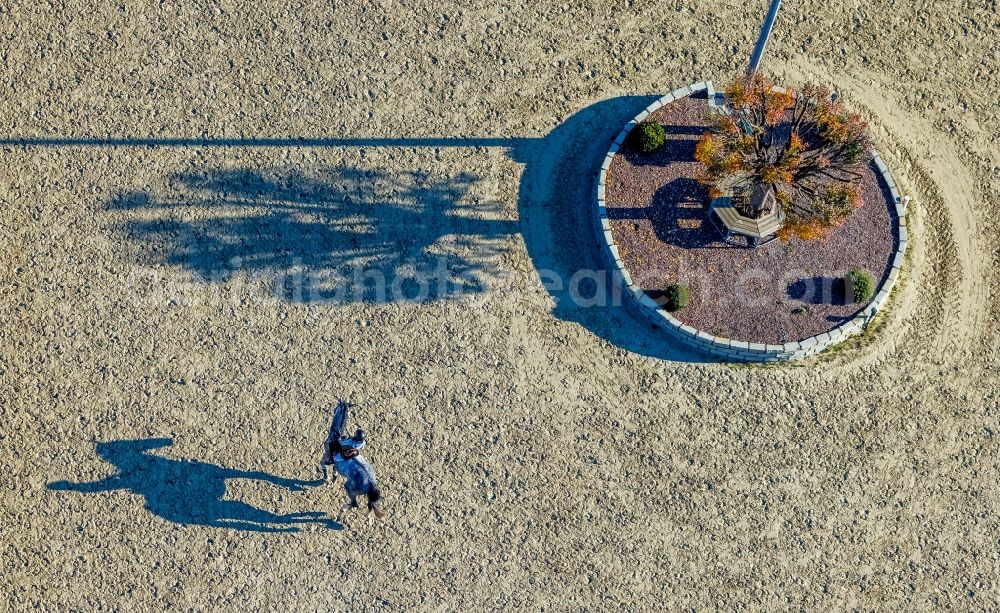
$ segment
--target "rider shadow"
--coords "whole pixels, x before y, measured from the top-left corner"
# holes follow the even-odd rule
[[[168,521],[185,526],[196,525],[260,532],[297,532],[297,525],[314,524],[337,530],[343,529],[342,525],[328,518],[321,512],[278,514],[255,507],[242,501],[225,499],[227,479],[244,479],[260,481],[298,492],[320,482],[289,479],[260,472],[230,469],[194,460],[178,460],[147,453],[151,450],[172,445],[170,437],[143,440],[128,440],[96,443],[96,451],[101,458],[117,467],[117,473],[95,482],[73,483],[64,480],[47,484],[49,490],[93,493],[122,490],[142,496],[147,510]]]

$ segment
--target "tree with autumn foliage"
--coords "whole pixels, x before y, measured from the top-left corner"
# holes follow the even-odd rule
[[[779,235],[786,239],[793,234],[806,239],[823,237],[829,229],[842,223],[861,202],[860,178],[872,155],[872,145],[866,124],[858,114],[847,111],[828,86],[808,85],[797,94],[778,88],[761,72],[735,79],[725,90],[727,110],[714,115],[712,124],[697,145],[695,158],[705,166],[698,180],[708,187],[713,198],[732,193],[735,204],[749,217],[759,217],[769,211],[761,209],[761,201],[749,198],[751,194],[773,189],[777,200],[786,216],[786,222]]]

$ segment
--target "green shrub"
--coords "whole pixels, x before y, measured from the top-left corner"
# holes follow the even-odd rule
[[[856,303],[865,303],[870,300],[874,291],[875,284],[872,275],[866,270],[859,268],[850,270],[847,276],[847,298]]]
[[[664,127],[659,123],[655,121],[646,121],[638,124],[635,134],[636,144],[640,151],[647,154],[655,151],[659,149],[664,145],[666,138],[666,133]]]
[[[684,308],[688,303],[690,291],[688,287],[677,283],[669,285],[664,294],[663,301],[664,308],[670,312],[674,312]]]

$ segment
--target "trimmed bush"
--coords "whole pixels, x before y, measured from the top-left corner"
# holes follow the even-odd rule
[[[847,276],[847,298],[856,303],[865,303],[870,300],[874,291],[875,284],[872,275],[866,270],[859,268],[850,270]]]
[[[647,154],[654,152],[659,149],[664,145],[666,138],[665,128],[659,123],[655,121],[643,121],[636,127],[635,134],[636,144],[640,151]]]
[[[687,305],[689,298],[689,287],[675,283],[668,286],[664,294],[663,305],[666,310],[672,312],[678,311],[682,309]]]

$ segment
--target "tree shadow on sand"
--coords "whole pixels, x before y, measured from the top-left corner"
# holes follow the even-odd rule
[[[598,252],[592,209],[600,163],[622,126],[656,98],[647,95],[607,99],[581,109],[543,137],[315,138],[1,138],[0,146],[60,147],[385,148],[506,148],[511,158],[525,166],[519,183],[518,220],[484,220],[477,210],[485,206],[464,195],[476,177],[464,173],[450,182],[433,180],[423,173],[387,173],[335,167],[308,174],[286,169],[209,170],[203,174],[174,177],[184,196],[163,199],[146,192],[123,193],[107,206],[119,219],[117,229],[137,243],[148,262],[188,268],[209,281],[223,281],[238,269],[274,278],[273,293],[277,298],[299,302],[342,301],[423,301],[452,299],[462,292],[485,292],[497,277],[502,239],[520,232],[534,266],[555,305],[552,315],[582,326],[613,345],[643,355],[677,361],[719,361],[678,344],[632,313],[619,285]],[[580,296],[571,280],[580,272],[596,272],[606,282],[586,285],[586,295]],[[693,148],[695,128],[681,127],[667,132],[684,138],[681,147]],[[373,273],[359,282],[342,271]],[[378,294],[380,276],[387,291]]]
[[[122,490],[144,497],[146,510],[168,521],[186,526],[196,525],[261,532],[298,532],[297,525],[314,524],[338,531],[343,526],[327,517],[321,512],[278,514],[254,507],[241,501],[225,499],[227,479],[244,479],[260,481],[293,491],[300,491],[308,486],[319,485],[320,481],[305,481],[283,478],[261,472],[230,469],[194,460],[176,460],[148,453],[152,449],[169,446],[173,442],[168,437],[143,440],[128,440],[96,443],[96,452],[104,460],[116,466],[118,472],[96,482],[76,483],[60,481],[47,484],[49,490],[94,493]]]
[[[147,264],[163,264],[190,269],[205,281],[224,281],[240,271],[249,274],[280,299],[296,302],[346,302],[433,301],[483,291],[499,274],[496,262],[504,238],[517,232],[515,221],[488,218],[491,205],[469,197],[470,188],[479,178],[465,172],[443,182],[423,172],[385,172],[338,166],[310,169],[309,174],[293,169],[217,169],[197,174],[182,174],[171,177],[172,194],[163,197],[146,192],[121,193],[106,208],[128,215],[115,228],[141,246]]]

